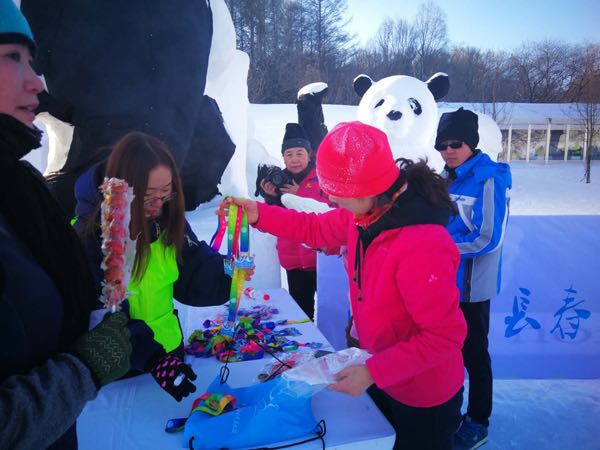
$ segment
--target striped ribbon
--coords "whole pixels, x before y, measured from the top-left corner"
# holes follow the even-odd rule
[[[252,268],[254,264],[253,259],[249,254],[249,230],[247,214],[245,210],[240,210],[236,204],[230,204],[228,215],[226,222],[228,243],[228,253],[225,262],[226,271],[230,270],[230,274],[232,278],[230,291],[228,317],[222,328],[222,333],[233,337],[236,320],[246,276],[246,270]],[[224,234],[220,229],[225,229],[225,224],[220,219],[219,228],[215,235]]]

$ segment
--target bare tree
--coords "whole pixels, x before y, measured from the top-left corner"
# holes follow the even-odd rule
[[[581,49],[581,57],[579,73],[575,75],[570,87],[569,94],[570,100],[576,102],[575,109],[576,116],[582,125],[585,131],[585,143],[587,150],[585,161],[585,170],[584,177],[587,183],[591,183],[591,162],[594,145],[600,138],[600,45],[596,44],[590,44]]]
[[[313,20],[310,26],[312,33],[310,33],[311,43],[311,52],[318,62],[318,66],[322,73],[326,74],[332,63],[345,63],[348,55],[345,51],[351,46],[352,37],[349,33],[345,31],[348,25],[349,19],[344,19],[344,14],[347,8],[346,0],[306,0],[306,5],[308,12],[309,20]]]
[[[474,47],[454,47],[451,52],[447,72],[450,78],[451,86],[446,101],[485,101],[482,97],[482,92],[481,81],[486,69],[481,50]]]
[[[415,72],[415,76],[420,79],[425,79],[438,70],[441,69],[440,65],[441,57],[446,51],[448,40],[447,33],[446,14],[439,6],[430,0],[426,3],[421,5],[416,16],[413,28],[416,45]]]
[[[307,11],[308,30],[307,35],[309,42],[309,61],[311,66],[318,69],[318,79],[329,83],[329,101],[336,101],[340,96],[340,89],[347,90],[347,80],[341,79],[341,68],[347,64],[355,52],[354,43],[355,36],[346,31],[350,19],[346,19],[344,15],[347,8],[347,0],[304,0]],[[314,79],[310,81],[318,81]]]
[[[513,80],[507,76],[508,70],[508,56],[502,52],[496,52],[488,51],[482,55],[482,61],[484,69],[479,82],[480,96],[481,100],[485,106],[483,112],[489,115],[498,123],[508,123],[510,120],[510,112],[507,108],[507,101],[509,101],[514,90],[513,85]]]
[[[320,80],[329,83],[328,102],[353,103],[357,100],[351,88],[351,81],[358,73],[367,73],[375,79],[400,74],[408,74],[423,80],[439,70],[450,74],[451,86],[447,101],[486,103],[486,113],[502,122],[504,102],[573,102],[579,100],[584,91],[583,64],[586,46],[575,47],[559,41],[547,41],[528,43],[510,53],[486,51],[474,47],[456,46],[449,50],[445,12],[432,1],[422,4],[413,23],[400,19],[387,19],[383,21],[375,36],[364,49],[356,49],[353,37],[347,30],[348,22],[345,15],[347,0],[225,0],[230,10],[236,33],[238,47],[250,55],[250,69],[248,79],[250,101],[256,102],[292,102],[298,88],[306,83]]]
[[[569,54],[571,49],[568,45],[557,41],[543,41],[541,42],[525,44],[511,56],[509,69],[516,81],[515,87],[518,100],[530,103],[541,102],[559,102],[567,87],[569,79],[565,55]]]
[[[413,75],[414,73],[413,63],[416,56],[416,43],[413,28],[409,23],[401,19],[394,20],[387,18],[382,23],[378,29],[374,38],[369,42],[368,46],[372,51],[380,56],[380,60],[376,67],[372,67],[368,73],[376,78],[381,78],[392,75],[404,74]]]

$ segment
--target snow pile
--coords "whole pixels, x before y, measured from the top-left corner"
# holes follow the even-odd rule
[[[585,170],[583,161],[557,161],[546,164],[521,161],[512,161],[510,164],[513,177],[513,188],[511,192],[511,198],[510,209],[511,215],[600,215],[600,161],[593,161],[591,170],[592,178],[592,183],[586,184],[583,179]]]

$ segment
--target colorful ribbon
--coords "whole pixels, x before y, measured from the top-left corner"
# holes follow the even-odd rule
[[[190,414],[196,411],[202,411],[214,416],[230,411],[235,408],[236,398],[229,394],[215,393],[211,394],[207,392],[195,400],[192,406],[192,410]]]
[[[213,235],[210,241],[210,245],[213,250],[219,251],[222,243],[223,238],[227,229],[227,218],[224,216],[219,216],[218,218],[217,229]]]
[[[227,222],[228,254],[225,263],[225,270],[232,278],[229,301],[229,309],[227,321],[223,324],[222,333],[228,336],[232,337],[234,333],[235,325],[246,276],[246,270],[251,269],[254,265],[253,258],[249,254],[249,231],[248,220],[246,211],[242,209],[241,214],[238,206],[232,203],[229,207]],[[224,229],[223,221],[219,221],[219,229]],[[218,230],[215,235],[223,233]]]

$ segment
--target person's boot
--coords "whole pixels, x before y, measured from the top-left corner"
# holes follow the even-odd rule
[[[469,417],[465,415],[458,430],[456,432],[454,436],[454,443],[453,450],[471,450],[476,449],[485,444],[488,440],[488,427],[482,424],[475,422]]]

